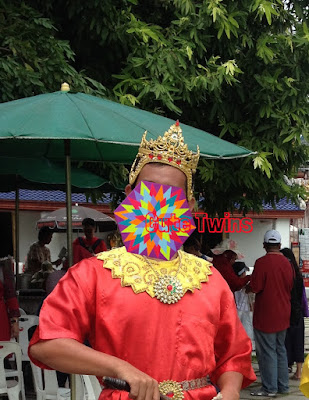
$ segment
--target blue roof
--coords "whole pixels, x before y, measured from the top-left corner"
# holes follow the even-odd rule
[[[274,210],[279,211],[299,211],[301,210],[299,206],[284,198],[285,199],[280,199],[279,201],[274,204],[276,204],[276,208],[272,207],[272,205],[270,204],[265,204],[263,205],[263,209],[266,211],[270,211]]]
[[[56,190],[52,191],[44,190],[37,190],[19,189],[19,197],[20,201],[40,201],[49,202],[47,201],[56,202],[60,202],[64,203],[66,200],[66,194],[64,191]],[[88,202],[85,194],[79,193],[72,193],[72,202],[79,203],[84,203],[93,204],[89,198]],[[15,190],[10,192],[0,192],[0,200],[15,200]],[[106,199],[97,201],[98,204],[109,204],[110,200],[108,194],[106,194]]]
[[[60,202],[64,203],[66,200],[66,195],[64,191],[56,190],[52,191],[44,190],[36,190],[20,189],[19,194],[20,201],[29,201]],[[274,210],[279,211],[300,211],[300,207],[289,201],[285,199],[280,199],[276,204],[276,208],[273,208],[271,204],[264,204],[263,209],[266,211],[270,211]],[[92,204],[92,202],[87,200],[85,194],[79,193],[72,193],[72,202],[79,203],[85,203]],[[15,191],[9,192],[0,192],[0,200],[15,200]],[[106,194],[104,200],[98,200],[97,203],[100,204],[109,204],[110,200],[109,194]]]

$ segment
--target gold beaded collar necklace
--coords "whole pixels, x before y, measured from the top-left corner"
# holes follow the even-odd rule
[[[130,286],[136,295],[145,292],[150,296],[166,304],[172,304],[176,303],[189,291],[193,293],[195,289],[200,290],[202,282],[207,282],[212,273],[210,263],[180,250],[178,252],[179,259],[175,258],[170,261],[157,261],[145,258],[140,255],[130,253],[126,251],[125,247],[121,247],[110,251],[106,251],[98,254],[97,258],[103,261],[102,267],[111,270],[113,279],[120,279],[122,287]],[[162,280],[165,276],[166,280]]]

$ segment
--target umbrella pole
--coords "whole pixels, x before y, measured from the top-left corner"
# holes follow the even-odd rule
[[[15,199],[15,258],[16,272],[15,270],[16,276],[16,280],[15,285],[17,290],[19,287],[19,194],[18,179],[16,176]]]
[[[70,148],[70,140],[65,140],[65,149],[66,171],[66,201],[67,223],[67,243],[68,259],[68,263],[69,267],[72,266],[73,262],[72,245],[72,216],[71,181],[71,171]]]
[[[72,213],[71,178],[71,171],[70,148],[70,140],[64,140],[65,150],[66,172],[66,201],[67,223],[67,241],[68,263],[69,267],[72,266],[73,262],[72,239]],[[71,400],[76,400],[76,378],[74,374],[70,374],[70,378]]]

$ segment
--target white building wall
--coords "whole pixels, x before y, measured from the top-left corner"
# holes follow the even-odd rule
[[[253,228],[252,232],[248,233],[230,233],[228,238],[235,240],[238,244],[239,249],[246,257],[242,260],[246,263],[248,267],[253,267],[256,259],[266,254],[263,248],[263,241],[264,235],[267,230],[274,229],[278,230],[280,232],[282,239],[282,247],[290,247],[290,239],[289,235],[290,227],[290,219],[264,219],[253,219]]]

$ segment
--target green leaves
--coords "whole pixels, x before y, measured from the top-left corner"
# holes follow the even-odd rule
[[[279,14],[277,10],[276,11],[277,6],[281,4],[281,1],[271,2],[273,1],[263,0],[255,0],[254,4],[252,7],[252,11],[257,11],[257,13],[261,21],[264,17],[266,17],[268,24],[271,25],[272,21],[272,16],[279,16]]]
[[[268,178],[271,178],[271,172],[273,168],[272,167],[271,163],[267,160],[267,156],[269,156],[273,154],[269,152],[261,152],[260,154],[253,159],[253,163],[254,169],[260,168],[265,173]]]
[[[138,37],[136,38],[141,38],[144,43],[148,43],[151,38],[154,42],[160,43],[159,44],[164,46],[165,42],[165,41],[164,37],[161,32],[161,28],[159,26],[153,25],[152,26],[143,22],[143,21],[138,20],[133,14],[130,14],[130,21],[128,25],[130,27],[125,31],[129,34],[134,34]]]
[[[67,0],[64,7],[59,0],[8,2],[0,1],[0,58],[1,100],[4,101],[59,89],[62,81],[68,81],[74,89],[105,96],[122,103],[155,112],[205,130],[232,142],[258,152],[249,159],[227,160],[201,160],[197,175],[196,190],[203,195],[205,208],[210,212],[226,211],[238,203],[241,210],[260,210],[262,202],[285,197],[296,200],[298,189],[284,184],[282,175],[293,176],[297,168],[308,160],[308,151],[303,139],[308,140],[309,124],[308,102],[309,82],[309,37],[307,0],[204,0],[103,0]]]
[[[272,61],[275,55],[274,51],[273,51],[269,45],[269,44],[274,43],[275,43],[275,39],[270,37],[267,35],[262,35],[257,41],[257,56],[263,59],[266,64]]]
[[[0,7],[0,19],[2,27],[0,31],[0,77],[1,81],[0,100],[7,101],[36,94],[59,90],[62,82],[67,81],[74,90],[81,90],[88,93],[96,93],[102,96],[105,92],[105,87],[94,79],[88,77],[83,73],[78,73],[70,64],[74,59],[74,53],[71,48],[68,41],[55,39],[56,29],[50,19],[42,17],[40,13],[24,3],[12,1],[4,7]]]

